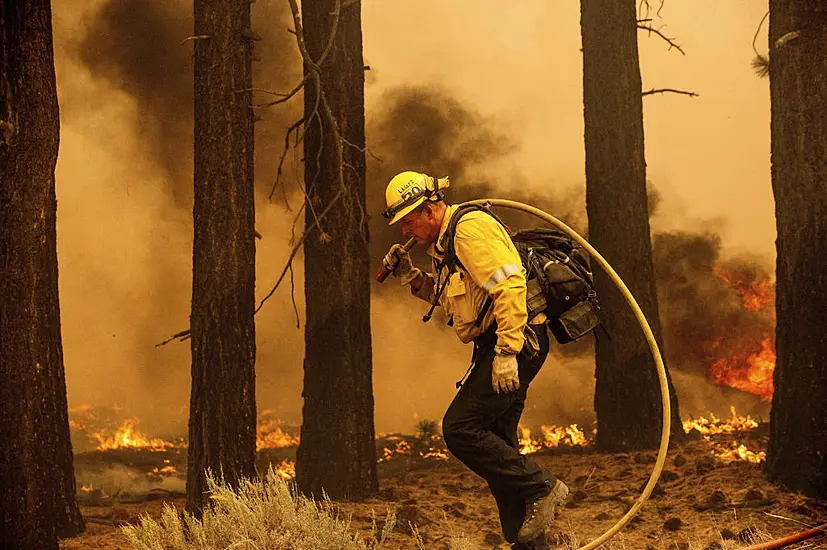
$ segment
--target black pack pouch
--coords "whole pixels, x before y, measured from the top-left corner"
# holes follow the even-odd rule
[[[592,331],[599,325],[600,321],[597,310],[591,301],[586,300],[576,304],[558,317],[549,319],[548,324],[553,335],[559,343],[564,344],[578,339]]]

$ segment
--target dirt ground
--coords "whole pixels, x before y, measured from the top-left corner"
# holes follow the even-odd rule
[[[614,540],[610,548],[640,549],[699,550],[732,549],[806,530],[808,525],[827,523],[827,502],[787,492],[765,480],[761,465],[739,460],[730,462],[714,456],[710,442],[697,437],[672,445],[658,486],[640,514]],[[341,511],[351,516],[353,526],[368,535],[373,514],[381,520],[390,508],[396,511],[397,524],[386,548],[416,549],[408,522],[416,524],[427,548],[446,548],[449,535],[463,534],[483,548],[508,548],[501,537],[495,504],[484,482],[455,460],[417,459],[400,454],[379,464],[380,496],[364,502],[339,502]],[[553,449],[532,455],[542,467],[551,470],[571,487],[570,499],[547,535],[553,548],[576,548],[602,534],[628,510],[649,477],[657,453],[603,454],[586,447]],[[137,522],[140,514],[159,516],[164,500],[182,508],[184,496],[178,491],[153,491],[138,498],[84,498],[82,512],[87,521],[87,530],[79,537],[61,541],[62,549],[115,549],[128,548],[118,525]],[[827,535],[788,548],[827,549]],[[725,437],[715,439],[719,445],[731,443]]]

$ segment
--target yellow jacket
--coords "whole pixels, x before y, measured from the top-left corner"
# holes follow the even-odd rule
[[[497,323],[497,337],[496,352],[501,353],[518,354],[525,343],[524,330],[527,322],[526,301],[526,274],[516,249],[503,226],[489,215],[480,211],[473,211],[464,215],[457,224],[454,241],[456,254],[464,269],[458,265],[440,299],[440,304],[447,317],[453,317],[453,327],[462,342],[467,343],[485,331],[495,318]],[[428,278],[412,286],[412,294],[430,303],[435,293],[436,276],[432,273],[422,273],[418,276]],[[458,206],[447,206],[437,242],[426,251],[433,258],[434,270],[445,253],[438,245],[447,229],[451,217]],[[491,296],[493,301],[480,327],[473,326],[483,306],[487,296]],[[444,282],[448,269],[444,268],[439,282]],[[414,292],[413,287],[419,287],[419,292]]]

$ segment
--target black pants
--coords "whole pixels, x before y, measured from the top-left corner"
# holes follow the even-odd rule
[[[519,453],[517,429],[524,406],[529,385],[543,364],[549,351],[549,338],[545,325],[531,326],[537,334],[541,352],[532,360],[518,356],[519,390],[513,393],[495,393],[492,387],[492,364],[495,353],[496,335],[494,326],[475,340],[474,367],[450,405],[443,419],[443,433],[445,442],[451,453],[487,482],[497,504],[504,536],[507,541],[514,543],[525,516],[526,505],[549,492],[555,481],[551,474],[542,470],[532,459]],[[542,543],[516,546],[515,548],[547,547]]]

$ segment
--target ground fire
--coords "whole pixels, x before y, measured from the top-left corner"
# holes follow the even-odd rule
[[[765,331],[760,342],[753,340],[752,333],[737,327],[731,327],[732,334],[727,335],[726,350],[723,349],[724,338],[720,337],[711,342],[707,343],[706,347],[712,360],[708,372],[709,378],[716,383],[754,394],[767,402],[771,401],[773,390],[773,373],[776,361],[774,332]],[[768,278],[751,281],[720,269],[712,269],[716,276],[739,294],[744,309],[765,316],[774,326],[775,314],[775,287]]]
[[[689,418],[683,422],[684,431],[689,434],[695,432],[701,435],[711,445],[713,454],[724,462],[730,462],[734,460],[741,460],[754,463],[758,463],[766,459],[766,452],[762,450],[751,450],[746,443],[737,439],[738,435],[742,436],[759,428],[761,424],[750,416],[738,416],[735,408],[731,406],[731,418],[723,420],[710,413],[708,417]],[[728,435],[737,437],[724,442],[713,441],[714,435]]]
[[[161,484],[170,479],[184,480],[186,469],[186,442],[182,439],[176,442],[147,436],[136,429],[137,420],[131,419],[124,420],[108,433],[100,429],[91,430],[83,421],[89,422],[95,417],[89,408],[74,409],[78,418],[70,422],[75,438],[83,436],[94,440],[97,444],[94,449],[80,454],[78,460],[81,465],[87,461],[100,468],[101,463],[110,465],[124,464],[132,468],[127,474],[128,479],[140,483],[146,488]],[[720,419],[713,414],[703,417],[685,419],[683,423],[684,432],[695,435],[707,441],[711,453],[723,463],[738,461],[757,463],[765,460],[765,452],[759,448],[751,435],[765,425],[749,416],[739,416],[733,406],[730,418]],[[377,435],[377,463],[396,460],[417,461],[448,461],[450,456],[440,435],[438,423],[431,421],[420,422],[416,435],[382,434]],[[288,481],[295,477],[295,452],[300,440],[297,427],[291,426],[275,417],[271,411],[261,411],[257,428],[257,450],[261,460],[272,465],[279,477]],[[564,453],[587,449],[593,442],[594,430],[589,434],[576,424],[561,426],[543,424],[537,427],[519,426],[518,431],[520,450],[522,454]],[[102,489],[98,487],[99,482],[88,482],[81,473],[77,478],[80,495],[112,495],[114,488]]]

